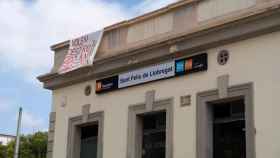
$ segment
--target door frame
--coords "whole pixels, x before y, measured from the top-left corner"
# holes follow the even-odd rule
[[[98,126],[98,132],[97,151],[97,158],[102,158],[103,156],[103,141],[104,121],[104,113],[103,111],[99,111],[101,112],[90,113],[86,122],[83,121],[83,115],[78,116],[70,118],[68,122],[68,131],[67,150],[67,158],[80,158],[80,148],[81,138],[80,140],[81,132],[81,127],[83,127],[89,125],[97,124]]]
[[[142,129],[142,125],[140,120],[139,119],[139,115],[141,115],[158,112],[165,111],[166,113],[166,158],[172,158],[173,156],[173,104],[174,100],[172,96],[171,98],[156,100],[152,103],[152,108],[147,108],[146,103],[141,103],[133,105],[130,105],[128,111],[128,126],[127,147],[127,158],[141,158],[142,156]]]
[[[201,92],[197,93],[196,119],[196,129],[197,133],[196,137],[197,143],[196,148],[196,152],[197,158],[213,158],[213,143],[212,110],[211,106],[213,103],[226,102],[240,98],[244,99],[245,112],[246,146],[246,158],[255,158],[255,132],[254,117],[253,94],[253,83],[248,83],[234,86],[228,88],[228,97],[224,98],[219,98],[219,93],[218,89]]]

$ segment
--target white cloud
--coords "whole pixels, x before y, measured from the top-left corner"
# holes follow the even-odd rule
[[[50,45],[88,32],[92,32],[119,21],[125,19],[127,15],[123,12],[121,6],[115,3],[108,3],[100,1],[96,1],[84,0],[80,1],[72,0],[38,0],[36,3],[28,5],[22,1],[18,0],[0,0],[0,27],[1,25],[0,34],[0,53],[1,69],[9,69],[18,70],[23,73],[26,78],[35,80],[35,76],[41,73],[49,71],[52,61],[52,53],[49,48]]]
[[[31,133],[39,131],[46,131],[47,129],[46,124],[48,123],[44,122],[44,119],[30,112],[26,111],[24,111],[22,115],[22,126],[21,126],[23,133]]]
[[[1,71],[8,69],[22,74],[26,81],[37,82],[35,78],[38,75],[49,71],[52,65],[53,55],[49,48],[50,45],[63,41],[67,39],[98,30],[104,27],[142,13],[156,9],[175,1],[176,0],[145,0],[131,10],[123,7],[120,2],[116,3],[108,2],[100,0],[37,0],[32,3],[26,3],[22,0],[0,0],[0,68]]]

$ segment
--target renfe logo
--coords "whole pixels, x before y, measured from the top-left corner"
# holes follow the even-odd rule
[[[207,60],[207,55],[206,53],[194,56],[177,60],[167,61],[167,62],[151,66],[136,70],[120,74],[112,77],[106,78],[96,81],[96,93],[100,93],[114,90],[132,86],[141,84],[162,79],[166,79],[172,77],[188,74],[201,71],[204,71],[208,69]]]
[[[112,76],[114,77],[105,78],[107,79],[97,80],[96,83],[96,93],[99,93],[113,90],[118,88],[118,76]]]

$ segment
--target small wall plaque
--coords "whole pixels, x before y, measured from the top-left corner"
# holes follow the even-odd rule
[[[191,95],[187,95],[185,96],[181,96],[180,99],[181,107],[190,106],[191,104]]]

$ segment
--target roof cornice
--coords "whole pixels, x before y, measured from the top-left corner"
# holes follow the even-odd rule
[[[15,138],[16,136],[5,134],[0,134],[0,136],[12,138]]]

